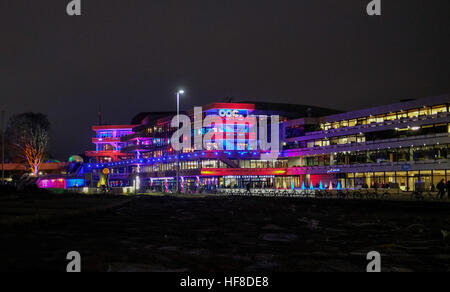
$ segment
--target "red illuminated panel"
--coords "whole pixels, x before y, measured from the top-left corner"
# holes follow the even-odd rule
[[[66,189],[66,180],[64,179],[42,179],[44,180],[40,180],[38,184],[39,188],[48,189]]]
[[[94,126],[91,128],[95,131],[110,130],[131,130],[139,125],[101,125],[99,126]]]
[[[85,154],[86,156],[91,157],[104,157],[122,155],[127,155],[125,154],[124,154],[119,151],[86,151]]]
[[[255,110],[255,105],[253,104],[233,103],[215,103],[204,107],[203,110],[206,111],[216,109],[229,109],[248,110]]]
[[[92,143],[116,143],[121,141],[121,139],[119,138],[93,138],[92,141]]]
[[[281,176],[285,175],[287,171],[283,168],[279,169],[263,169],[265,168],[257,169],[244,169],[238,168],[236,169],[202,169],[201,174],[203,176]]]

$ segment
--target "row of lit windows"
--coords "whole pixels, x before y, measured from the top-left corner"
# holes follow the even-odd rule
[[[150,128],[152,127],[147,128],[146,132],[148,133],[146,134],[158,133],[162,133],[163,131],[164,130],[160,127],[156,127],[156,126],[154,127]]]
[[[248,168],[252,169],[259,168],[287,168],[288,164],[287,160],[265,161],[267,160],[240,160],[238,165],[242,168]]]
[[[114,130],[110,130],[112,131],[98,131],[97,134],[97,138],[118,138],[129,135],[133,134],[133,131],[127,130],[120,131]]]
[[[330,123],[323,123],[319,126],[322,130],[326,130],[357,126],[375,123],[382,123],[386,121],[390,121],[400,119],[409,118],[413,118],[421,116],[426,116],[435,115],[444,112],[448,112],[448,105],[437,105],[439,106],[427,107],[413,109],[406,111],[401,111],[393,113],[379,115],[356,119],[346,120]]]
[[[214,160],[202,160],[200,161],[180,161],[179,164],[180,170],[195,170],[203,168],[227,168],[228,166],[224,163],[220,161]],[[154,164],[155,165],[141,167],[140,172],[147,173],[151,172],[170,171],[176,171],[177,167],[177,162],[172,162],[174,163],[170,163]],[[134,167],[133,172],[136,173],[137,171],[137,167]]]
[[[121,149],[122,144],[115,146],[116,145],[106,144],[98,144],[97,147],[97,151],[117,151]]]
[[[242,168],[250,168],[254,169],[261,168],[284,168],[288,167],[286,160],[271,161],[259,160],[241,160],[239,161],[234,161]],[[217,160],[203,160],[199,161],[180,161],[180,170],[194,170],[204,168],[230,168],[225,163]],[[142,168],[143,172],[176,171],[176,163],[164,163],[162,164],[157,164],[150,166],[146,166]]]
[[[307,141],[306,146],[308,148],[320,147],[324,147],[332,145],[339,145],[357,143],[362,143],[366,142],[366,137],[362,135],[355,135],[351,136],[345,136],[335,137],[328,139],[319,140],[313,141]]]
[[[450,180],[450,171],[440,170],[424,170],[420,171],[385,172],[354,173],[342,174],[337,175],[342,178],[338,180],[341,181],[341,185],[345,188],[374,188],[375,184],[380,188],[386,185],[397,185],[399,189],[405,191],[410,190],[414,190],[421,186],[428,191],[432,190],[436,191],[437,184],[443,180],[445,181]]]

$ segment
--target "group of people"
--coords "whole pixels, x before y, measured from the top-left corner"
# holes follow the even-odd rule
[[[438,194],[437,198],[442,199],[444,198],[446,193],[448,194],[448,198],[450,198],[450,180],[446,182],[445,181],[443,178],[437,185]]]

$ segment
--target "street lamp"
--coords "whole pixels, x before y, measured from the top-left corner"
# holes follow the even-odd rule
[[[185,92],[184,90],[180,90],[176,93],[177,95],[177,122],[178,128],[180,125],[180,96],[184,94]],[[179,161],[180,151],[178,151],[176,156],[177,156],[176,178],[176,184],[177,194],[181,193],[180,192],[179,175],[180,168],[179,165]]]

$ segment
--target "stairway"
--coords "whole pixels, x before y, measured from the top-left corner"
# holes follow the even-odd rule
[[[221,155],[218,159],[227,165],[231,168],[240,168],[239,164],[231,160],[226,157],[224,156],[226,155]]]

